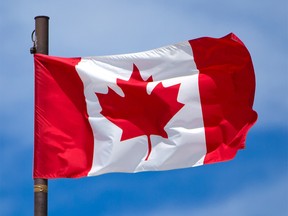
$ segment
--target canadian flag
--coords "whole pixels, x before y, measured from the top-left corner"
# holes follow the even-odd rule
[[[190,167],[229,160],[235,157],[238,150],[244,148],[247,132],[257,119],[257,113],[252,109],[255,90],[255,78],[250,54],[244,45],[233,33],[218,39],[206,37],[192,40],[148,51],[130,54],[79,58],[67,58],[55,57],[38,54],[34,55],[35,67],[35,121],[34,178],[66,178],[92,176],[113,172],[132,172],[165,170]]]

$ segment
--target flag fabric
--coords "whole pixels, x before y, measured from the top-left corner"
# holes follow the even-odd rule
[[[33,178],[71,178],[97,175],[114,172],[132,172],[166,170],[191,167],[224,161],[234,158],[238,150],[244,148],[247,133],[258,117],[253,108],[255,85],[255,79],[252,61],[247,49],[237,36],[232,33],[222,38],[204,37],[148,51],[129,54],[79,58],[66,58],[35,54],[35,137]]]

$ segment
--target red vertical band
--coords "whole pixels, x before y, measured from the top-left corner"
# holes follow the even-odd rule
[[[254,71],[250,54],[242,42],[234,34],[230,34],[220,39],[208,38],[201,38],[189,41],[192,48],[194,57],[199,73],[199,87],[203,118],[205,129],[205,133],[207,152],[204,163],[211,163],[228,160],[233,158],[237,152],[237,150],[245,147],[245,141],[248,130],[255,122],[257,118],[256,112],[252,110],[255,90],[255,80]]]
[[[76,177],[86,176],[91,169],[93,157],[93,135],[91,127],[89,123],[84,94],[84,89],[83,84],[76,71],[75,67],[81,59],[79,58],[59,58],[38,54],[34,56],[35,66],[35,136],[34,159],[34,178],[43,178]]]

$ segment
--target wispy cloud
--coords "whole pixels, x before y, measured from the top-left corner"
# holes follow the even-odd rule
[[[206,203],[203,203],[197,207],[181,206],[171,208],[168,206],[162,206],[159,210],[152,211],[148,214],[144,214],[151,216],[164,215],[168,216],[181,215],[186,216],[190,215],[205,216],[217,215],[250,216],[260,215],[263,216],[269,216],[273,215],[282,216],[286,216],[288,213],[288,175],[284,175],[279,179],[269,182],[264,182],[257,184],[252,184],[245,188],[241,191],[230,195],[225,199],[219,199],[210,200]]]
[[[4,92],[10,89],[9,94],[1,94],[1,114],[10,117],[11,124],[17,125],[10,110],[15,110],[13,115],[17,116],[17,111],[15,107],[26,106],[22,111],[26,115],[32,116],[29,109],[33,109],[33,63],[32,58],[29,54],[29,49],[32,44],[30,40],[30,35],[34,27],[34,15],[45,14],[50,16],[50,51],[51,55],[72,56],[103,55],[141,51],[197,37],[206,36],[219,37],[233,31],[245,42],[251,53],[254,63],[257,81],[257,88],[255,102],[255,107],[259,113],[258,125],[271,126],[283,126],[288,119],[284,117],[288,108],[288,102],[285,98],[284,92],[288,90],[286,85],[288,64],[288,52],[284,45],[288,36],[287,28],[286,1],[280,0],[271,2],[265,1],[260,4],[246,0],[239,2],[233,2],[225,0],[216,3],[203,1],[193,2],[185,0],[175,3],[164,1],[146,1],[137,3],[113,1],[97,2],[89,0],[83,4],[77,3],[71,7],[66,7],[67,2],[48,2],[30,1],[30,3],[15,0],[15,6],[3,2],[3,11],[0,26],[6,34],[0,35],[3,44],[0,56],[1,62],[0,91]],[[20,121],[25,121],[19,116]]]

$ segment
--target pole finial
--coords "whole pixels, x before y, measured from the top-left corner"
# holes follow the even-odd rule
[[[34,20],[35,18],[35,20],[39,18],[49,19],[48,20],[51,18],[49,16],[41,15],[37,15],[39,16],[35,16]]]

